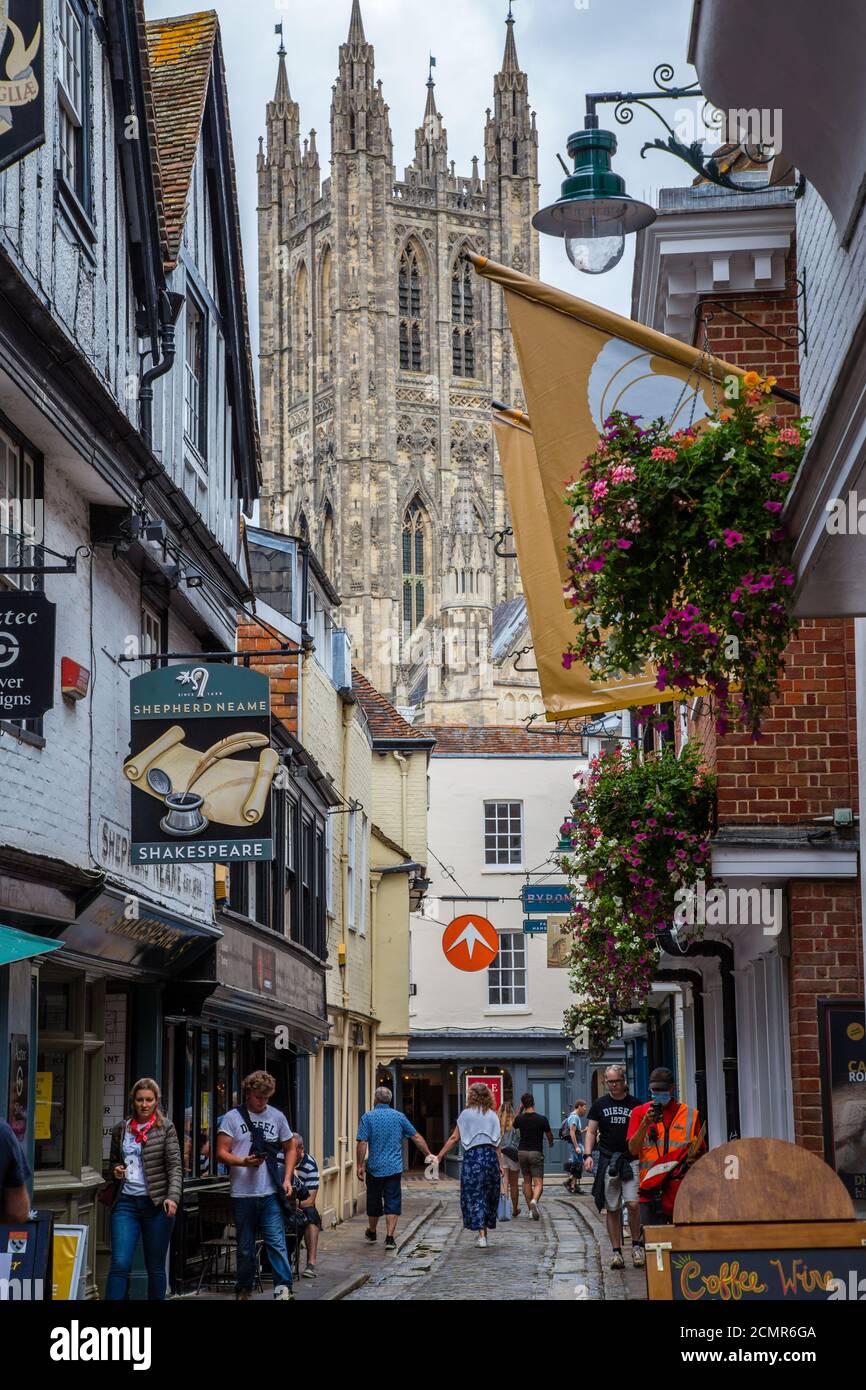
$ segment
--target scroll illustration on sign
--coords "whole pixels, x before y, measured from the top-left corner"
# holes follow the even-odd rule
[[[142,792],[162,800],[167,809],[159,824],[164,833],[180,837],[190,837],[202,833],[212,821],[231,826],[252,826],[262,818],[279,758],[264,734],[245,730],[225,737],[203,751],[187,746],[185,729],[175,724],[124,764],[123,772],[130,782]],[[250,749],[260,749],[257,761],[235,759],[234,755]]]
[[[6,57],[4,79],[0,83],[0,135],[13,127],[11,108],[28,104],[39,96],[39,87],[32,68],[33,61],[39,49],[42,35],[41,24],[37,23],[36,30],[28,45],[20,28],[13,22],[8,13],[8,0],[0,0],[0,51],[5,43],[7,31],[12,35],[12,44]]]

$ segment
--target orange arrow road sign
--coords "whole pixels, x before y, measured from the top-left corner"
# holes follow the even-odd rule
[[[496,957],[499,947],[498,933],[492,923],[484,917],[467,914],[455,918],[445,930],[442,940],[443,951],[450,963],[458,969],[469,972],[479,971],[488,967]]]

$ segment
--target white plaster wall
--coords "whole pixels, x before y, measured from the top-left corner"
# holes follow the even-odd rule
[[[116,881],[162,905],[210,921],[213,915],[213,875],[210,866],[133,867],[108,846],[108,831],[130,840],[130,788],[120,769],[129,749],[129,680],[145,668],[138,663],[118,664],[127,636],[140,634],[140,581],[121,557],[113,560],[110,550],[99,548],[91,559],[80,555],[76,575],[45,576],[45,593],[56,605],[55,705],[43,718],[44,747],[38,748],[0,733],[0,842],[87,869],[106,869]],[[88,506],[63,470],[45,458],[46,545],[68,556],[89,539]],[[91,671],[90,694],[83,700],[70,704],[60,695],[60,662],[66,655]],[[194,652],[201,644],[170,614],[169,649]]]
[[[562,872],[544,860],[557,846],[558,832],[574,793],[574,771],[586,764],[571,757],[436,757],[435,751],[430,763],[429,858],[427,870],[432,882],[428,895],[436,909],[436,918],[413,916],[411,932],[412,979],[418,992],[410,1001],[410,1028],[504,1029],[561,1028],[564,1009],[572,1002],[566,969],[548,969],[546,937],[526,937],[527,971],[527,1005],[490,1008],[486,970],[468,974],[454,968],[440,949],[443,929],[452,918],[473,910],[488,916],[499,930],[522,928],[523,915],[520,901],[491,902],[486,909],[480,898],[518,898],[529,868],[532,883],[564,881]],[[524,808],[524,866],[516,870],[486,869],[484,862],[484,802],[488,800],[521,800]],[[478,899],[468,904],[441,902],[442,896],[464,893]],[[443,872],[434,855],[452,871],[456,883]]]

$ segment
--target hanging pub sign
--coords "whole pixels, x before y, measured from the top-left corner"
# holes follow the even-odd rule
[[[0,719],[39,719],[54,703],[54,677],[56,605],[48,600],[43,592],[0,590]]]
[[[825,1157],[856,1201],[866,1201],[866,1016],[862,1001],[840,999],[818,1001],[822,1012],[820,1041],[821,1076],[824,1128]]]
[[[0,171],[14,164],[45,142],[44,93],[44,33],[42,0],[0,0]]]
[[[122,771],[131,784],[131,863],[157,864],[169,861],[256,862],[273,859],[270,792],[279,757],[270,746],[269,680],[265,675],[229,664],[173,665],[148,672],[131,680],[131,750]]]

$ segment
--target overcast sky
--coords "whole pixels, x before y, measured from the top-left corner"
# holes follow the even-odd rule
[[[678,86],[695,77],[685,60],[692,0],[514,0],[515,32],[520,66],[528,73],[530,102],[537,113],[541,206],[556,199],[563,175],[556,157],[571,132],[582,127],[586,90],[648,90],[656,64],[671,62]],[[423,115],[429,52],[436,56],[436,97],[458,174],[470,174],[473,153],[483,161],[484,110],[493,103],[493,75],[503,61],[507,0],[361,0],[366,39],[374,45],[376,70],[388,102],[398,177],[414,154],[414,132]],[[209,0],[219,15],[227,69],[252,329],[257,343],[256,153],[258,137],[265,132],[265,103],[272,97],[277,70],[275,24],[283,20],[291,93],[300,106],[302,131],[316,128],[323,176],[328,175],[331,88],[337,74],[339,45],[347,36],[352,0]],[[687,184],[692,177],[686,165],[659,151],[640,159],[641,142],[666,133],[648,114],[640,112],[629,127],[615,126],[612,107],[601,108],[601,124],[616,130],[620,146],[613,167],[624,176],[629,194],[654,203],[658,188]],[[633,237],[618,268],[602,276],[581,275],[566,260],[562,241],[541,236],[541,278],[625,314],[629,314]],[[145,0],[149,19],[192,11],[184,0]],[[681,104],[664,101],[661,108],[670,120]]]

